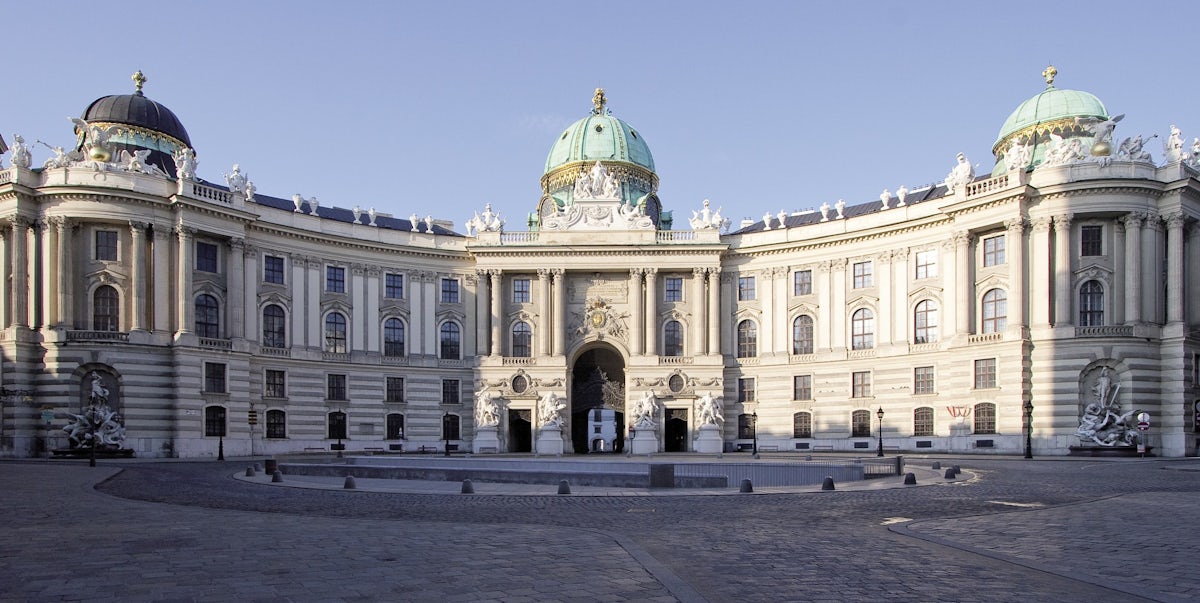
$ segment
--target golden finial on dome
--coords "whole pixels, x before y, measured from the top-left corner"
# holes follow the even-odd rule
[[[143,86],[147,79],[139,69],[130,77],[134,81],[136,87],[135,94],[139,95],[143,94],[142,90]]]
[[[592,101],[594,106],[593,113],[597,115],[603,115],[605,110],[606,100],[605,92],[603,88],[596,88]]]
[[[1056,68],[1052,65],[1049,65],[1043,70],[1042,75],[1045,79],[1048,87],[1053,87],[1053,82],[1058,72]]]

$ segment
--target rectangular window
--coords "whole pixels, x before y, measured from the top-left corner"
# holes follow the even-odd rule
[[[460,389],[460,384],[459,380],[453,379],[442,379],[442,404],[461,404]]]
[[[329,374],[327,377],[327,393],[326,398],[330,400],[347,400],[347,378],[345,374]]]
[[[326,284],[325,291],[332,293],[345,293],[345,267],[327,266],[326,275]]]
[[[755,277],[739,277],[738,282],[738,301],[750,301],[756,299],[756,286]]]
[[[226,435],[227,416],[226,409],[220,406],[209,406],[205,408],[205,423],[204,421],[205,436],[214,437],[222,437]]]
[[[513,303],[530,303],[531,297],[531,280],[528,278],[515,278],[512,282],[512,299]]]
[[[1005,239],[1004,235],[999,235],[983,238],[983,265],[986,267],[1000,265],[1006,263],[1005,252]]]
[[[861,372],[852,372],[852,397],[857,398],[865,398],[871,396],[871,374],[868,370]]]
[[[386,385],[385,400],[388,402],[405,402],[404,394],[405,379],[402,377],[386,377]]]
[[[799,296],[812,294],[812,270],[803,270],[794,272],[794,290],[793,294]]]
[[[208,363],[206,362],[204,366],[204,392],[209,393],[227,393],[226,384],[226,365],[222,363]]]
[[[667,277],[664,281],[664,302],[683,302],[683,277]]]
[[[913,435],[919,437],[930,437],[934,435],[934,414],[932,408],[922,407],[914,410]]]
[[[118,237],[118,231],[113,231],[102,230],[95,232],[95,259],[103,261],[117,261]]]
[[[873,286],[873,262],[857,262],[853,264],[853,288],[857,289],[869,287]]]
[[[918,251],[915,256],[916,264],[915,278],[920,279],[933,278],[937,277],[937,252],[934,250]]]
[[[404,278],[402,274],[394,273],[385,273],[385,298],[394,299],[403,299],[404,295]]]
[[[218,247],[214,244],[203,242],[196,242],[195,247],[196,258],[195,259],[195,270],[203,272],[218,273]]]
[[[748,402],[755,401],[755,378],[739,378],[737,383],[738,389],[738,402]]]
[[[975,389],[991,389],[997,387],[996,383],[997,369],[995,358],[974,360],[974,376]]]
[[[266,437],[270,439],[281,439],[286,438],[286,413],[281,410],[273,409],[266,412]]]
[[[460,299],[459,292],[459,280],[450,278],[443,278],[441,281],[441,303],[459,303]]]
[[[264,375],[264,387],[263,396],[269,398],[282,398],[286,397],[286,372],[282,370],[278,370],[266,369]]]
[[[1103,227],[1099,225],[1085,225],[1081,227],[1080,235],[1081,247],[1080,256],[1098,256],[1102,255],[1102,241]]]
[[[794,375],[793,400],[812,400],[812,379],[811,375]]]
[[[282,257],[268,255],[264,257],[264,268],[263,279],[265,283],[281,284],[285,284],[284,262],[284,258]]]
[[[913,394],[917,395],[930,395],[935,393],[934,378],[934,367],[928,366],[926,367],[915,367],[914,372]]]
[[[811,413],[805,412],[798,412],[793,415],[793,438],[812,438],[812,417]]]
[[[992,434],[996,433],[996,408],[994,404],[988,403],[975,404],[974,411],[974,434]]]

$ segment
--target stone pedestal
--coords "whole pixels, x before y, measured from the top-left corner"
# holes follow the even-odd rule
[[[723,452],[723,442],[720,428],[714,424],[706,424],[700,426],[695,445],[695,452],[709,454],[718,454]]]
[[[535,445],[535,450],[538,455],[550,455],[561,456],[564,451],[564,446],[562,436],[562,431],[560,426],[546,426],[541,429],[538,434]]]
[[[478,454],[497,453],[500,451],[496,425],[477,428],[473,442],[473,453]]]
[[[656,429],[652,427],[634,428],[631,448],[632,454],[653,454],[658,452],[658,443]]]

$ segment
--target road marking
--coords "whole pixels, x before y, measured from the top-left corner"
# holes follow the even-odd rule
[[[889,517],[883,519],[880,525],[889,525],[907,522],[912,521],[912,518],[902,517]]]
[[[1041,507],[1045,504],[1036,502],[1032,503],[1023,503],[1008,501],[1004,501],[992,500],[987,502],[995,504],[1018,507],[1028,508],[1032,508]]]

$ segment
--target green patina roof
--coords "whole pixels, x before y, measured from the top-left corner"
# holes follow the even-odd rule
[[[1025,101],[1015,109],[1002,126],[994,144],[998,144],[1007,136],[1022,129],[1041,123],[1067,118],[1092,116],[1107,118],[1108,114],[1102,102],[1095,96],[1087,92],[1055,88],[1051,85],[1047,89]]]
[[[570,163],[580,161],[622,161],[639,165],[654,172],[654,163],[650,150],[641,135],[626,122],[606,114],[593,114],[570,125],[559,137],[551,149],[546,162],[545,172],[549,172],[555,168]]]

